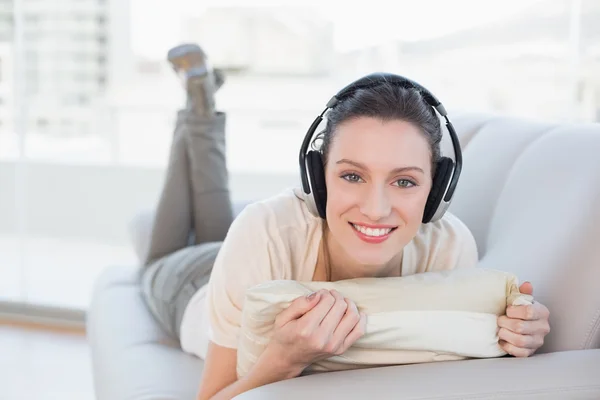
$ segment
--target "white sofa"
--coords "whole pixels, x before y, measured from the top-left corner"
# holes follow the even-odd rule
[[[463,146],[464,166],[457,193],[450,210],[464,221],[475,235],[480,253],[480,266],[516,272],[521,279],[533,282],[535,297],[551,310],[551,331],[544,345],[535,356],[524,359],[509,357],[387,367],[305,376],[256,389],[241,395],[240,399],[304,399],[308,398],[363,399],[600,399],[600,124],[560,124],[490,115],[465,115],[452,118]],[[136,277],[137,266],[109,267],[97,282],[88,316],[88,332],[92,355],[96,395],[99,400],[189,400],[194,399],[203,366],[201,361],[184,353],[162,332],[144,306]],[[133,226],[133,240],[138,251],[145,251],[152,215],[138,217]]]

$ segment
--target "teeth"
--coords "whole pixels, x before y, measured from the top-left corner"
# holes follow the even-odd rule
[[[377,229],[367,228],[359,225],[353,224],[352,224],[355,229],[360,232],[368,236],[370,236],[374,237],[386,235],[390,233],[392,229],[391,228],[381,229]]]

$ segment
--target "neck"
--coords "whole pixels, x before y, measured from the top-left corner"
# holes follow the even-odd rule
[[[325,269],[327,272],[327,279],[332,282],[341,280],[368,277],[382,277],[399,276],[401,267],[402,252],[396,255],[384,265],[368,265],[359,263],[351,258],[343,249],[331,234],[325,223],[323,238],[324,244]]]

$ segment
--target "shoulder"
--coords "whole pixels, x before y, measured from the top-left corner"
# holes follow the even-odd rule
[[[261,239],[263,243],[267,243],[271,258],[281,263],[278,279],[296,278],[302,275],[306,266],[315,251],[322,232],[322,221],[317,212],[311,196],[306,194],[299,188],[289,188],[276,195],[256,202],[250,205],[244,217],[247,222],[239,222],[245,226],[239,229],[248,232],[249,228]]]
[[[214,271],[226,270],[233,276],[240,274],[259,274],[259,270],[265,273],[259,278],[266,279],[278,279],[292,272],[283,270],[287,267],[293,270],[295,252],[306,252],[307,241],[312,241],[321,224],[320,219],[312,211],[301,191],[295,188],[285,190],[276,195],[256,201],[246,206],[232,222],[215,263]],[[248,264],[253,266],[252,272],[248,271]]]
[[[475,267],[478,261],[478,253],[476,241],[472,233],[465,223],[452,213],[447,212],[438,221],[422,224],[415,237],[405,249],[406,272],[424,272],[428,271]]]
[[[288,232],[293,231],[297,233],[312,229],[321,222],[311,202],[311,197],[303,193],[301,189],[297,188],[288,188],[273,196],[253,202],[244,208],[232,224],[231,231],[242,230],[252,230],[256,233],[263,233],[272,237],[280,237]]]

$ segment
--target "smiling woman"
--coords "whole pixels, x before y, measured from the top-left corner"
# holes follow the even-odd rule
[[[248,290],[272,281],[318,282],[333,283],[344,281],[360,286],[360,278],[391,279],[429,272],[475,267],[479,259],[475,239],[464,223],[446,211],[460,175],[463,158],[455,131],[442,104],[424,86],[401,76],[383,73],[370,74],[344,87],[327,103],[327,107],[310,126],[303,140],[299,157],[302,185],[248,205],[234,220],[231,214],[224,146],[225,113],[201,106],[194,98],[204,99],[201,104],[212,104],[213,89],[210,72],[199,76],[183,71],[191,105],[179,114],[181,121],[173,142],[173,154],[183,150],[188,163],[173,155],[167,174],[166,188],[160,200],[142,280],[144,296],[151,312],[162,327],[181,343],[182,350],[205,360],[199,391],[199,399],[228,399],[259,386],[297,376],[315,363],[346,352],[365,334],[368,315],[356,305],[361,299],[347,298],[334,288],[296,297],[276,318],[275,329],[252,366],[239,375],[238,354],[245,354],[241,344],[243,321],[253,317],[243,316]],[[453,143],[455,160],[440,155],[441,129],[438,113],[444,118]],[[315,133],[324,116],[327,122],[323,132]],[[189,246],[190,229],[194,230],[195,245]],[[496,332],[495,320],[489,332]],[[543,343],[538,336],[532,343]],[[518,343],[511,335],[506,339]],[[521,354],[515,348],[510,354]]]
[[[207,289],[192,299],[185,315],[199,315],[206,306],[210,334],[203,345],[197,340],[202,328],[193,335],[186,329],[182,330],[184,349],[206,359],[199,398],[228,398],[251,388],[298,375],[313,363],[343,353],[364,335],[367,315],[359,312],[353,299],[345,298],[335,290],[327,290],[294,300],[288,308],[278,316],[275,330],[263,353],[243,378],[236,378],[236,354],[239,344],[245,296],[249,289],[264,282],[282,280],[333,282],[365,277],[383,278],[405,276],[432,271],[474,267],[478,261],[477,248],[471,232],[457,217],[444,212],[443,195],[458,178],[460,171],[450,159],[440,156],[441,124],[435,110],[444,110],[432,95],[416,83],[392,74],[372,74],[352,83],[342,90],[328,103],[325,129],[313,139],[320,117],[311,125],[299,154],[304,190],[296,189],[251,205],[234,221],[215,261]],[[301,333],[296,335],[290,326],[298,326]],[[304,155],[310,144],[315,148]],[[459,149],[455,158],[461,159]]]
[[[324,131],[312,138],[318,124],[313,122],[302,147],[301,154],[308,149],[308,144],[322,142],[319,148],[306,153],[306,168],[301,168],[304,185],[247,206],[235,220],[214,218],[227,208],[227,191],[213,192],[211,205],[201,198],[209,182],[222,182],[224,165],[206,161],[223,134],[222,114],[188,116],[188,128],[181,135],[215,142],[195,147],[193,159],[205,162],[201,174],[190,174],[194,188],[192,205],[196,232],[210,233],[210,240],[196,235],[196,246],[160,254],[151,248],[144,280],[146,284],[145,294],[150,308],[166,330],[181,340],[183,350],[206,360],[199,398],[210,398],[217,393],[224,399],[251,388],[297,375],[313,362],[343,352],[365,333],[366,315],[359,313],[354,301],[333,290],[297,300],[281,316],[282,322],[294,320],[305,326],[307,335],[301,340],[293,339],[285,329],[279,332],[249,373],[239,380],[236,376],[236,350],[238,346],[245,296],[249,288],[272,280],[319,281],[331,282],[362,277],[396,277],[431,271],[473,267],[478,260],[476,244],[471,233],[459,219],[445,211],[444,195],[460,175],[460,164],[440,155],[441,125],[435,110],[444,109],[431,94],[414,82],[389,74],[372,74],[342,90],[328,106],[327,122]],[[156,230],[171,223],[161,214],[157,218]],[[461,161],[460,150],[456,150],[456,160]]]

